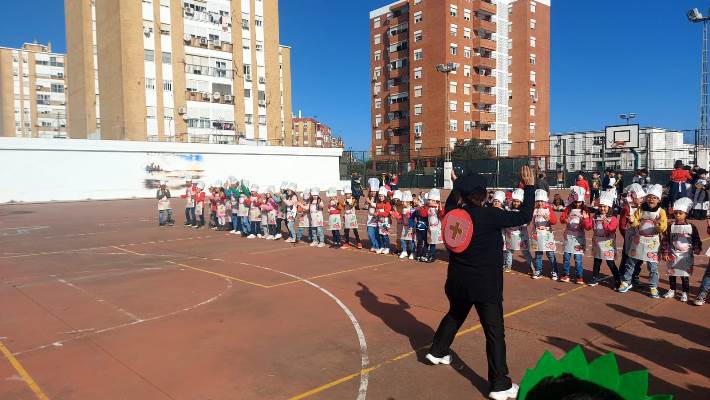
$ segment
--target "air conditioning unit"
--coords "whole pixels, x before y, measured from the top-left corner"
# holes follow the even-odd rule
[[[203,37],[201,38],[200,39],[200,44],[203,45],[207,45],[208,43],[208,39]]]
[[[42,85],[36,85],[36,90],[42,90]]]
[[[194,9],[190,8],[186,8],[185,11],[185,15],[192,16],[194,16]]]
[[[265,77],[259,77],[259,83],[261,84],[265,84],[266,82],[266,81]]]
[[[422,137],[422,133],[420,132],[415,132],[415,138],[420,138]]]
[[[213,41],[213,46],[217,48],[221,48],[222,44],[220,40],[218,39],[214,40]]]
[[[259,106],[262,107],[266,107],[266,101],[264,100],[259,100],[258,103]]]
[[[221,97],[221,93],[219,92],[214,92],[213,95],[213,99],[215,100],[219,100]]]
[[[252,78],[250,74],[246,74],[245,76],[245,80],[248,82],[251,82],[252,80]]]
[[[184,36],[184,40],[186,43],[190,43],[192,40],[192,36],[189,34],[185,34]]]
[[[144,35],[149,37],[152,32],[152,28],[146,26],[145,28],[144,26]]]
[[[186,107],[179,107],[178,110],[178,114],[181,115],[185,115],[186,113]]]
[[[203,99],[206,100],[210,100],[211,98],[211,93],[207,92],[204,92],[202,95]]]
[[[233,96],[229,95],[225,95],[224,99],[225,99],[226,102],[231,102],[233,100]]]

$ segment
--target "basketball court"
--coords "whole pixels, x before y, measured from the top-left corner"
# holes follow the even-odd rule
[[[158,228],[155,201],[133,200],[0,206],[0,400],[35,399],[425,399],[483,399],[487,391],[484,337],[475,315],[471,315],[453,345],[453,366],[428,366],[421,360],[448,305],[442,290],[447,266],[443,249],[433,265],[355,250],[334,250],[238,237],[227,233],[182,227],[181,201],[173,201],[178,226]],[[521,258],[516,254],[515,272],[505,275],[505,307],[510,373],[516,383],[547,349],[558,357],[580,343],[589,358],[614,350],[622,370],[650,369],[650,394],[671,393],[678,399],[706,399],[710,386],[707,361],[710,354],[708,308],[649,298],[643,288],[621,295],[612,291],[608,282],[595,288],[530,278]],[[700,255],[691,283],[693,300],[709,258]],[[699,226],[706,249],[710,243],[704,226]],[[586,274],[591,274],[592,258],[584,258]],[[667,289],[667,278],[662,273],[661,288]],[[557,240],[561,240],[561,226],[556,227]],[[550,276],[547,261],[543,273]]]

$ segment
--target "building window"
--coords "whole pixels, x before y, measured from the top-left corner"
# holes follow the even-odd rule
[[[423,40],[423,34],[421,30],[414,32],[414,42],[419,42]]]
[[[467,102],[464,102],[463,111],[465,113],[469,114],[471,111],[471,103]]]
[[[150,50],[146,49],[144,51],[144,60],[146,61],[153,62],[155,61],[155,57],[154,50]]]
[[[418,122],[414,124],[414,128],[415,134],[419,135],[423,134],[423,123],[419,122]]]
[[[457,31],[458,29],[456,24],[451,24],[450,29],[450,35],[455,37],[456,35],[457,37]]]
[[[423,71],[421,67],[419,67],[414,70],[414,79],[421,79],[422,77],[422,71]]]
[[[266,115],[259,115],[259,125],[263,125],[262,126],[266,125],[267,120],[266,119]]]
[[[251,89],[244,89],[244,98],[251,98]]]
[[[530,11],[533,13],[537,12],[536,11],[536,2],[537,1],[533,0],[530,3]]]
[[[374,60],[377,61],[381,60],[381,52],[382,51],[378,50],[374,52]]]
[[[458,130],[458,121],[456,120],[450,120],[449,127],[450,127],[450,131],[455,132]]]
[[[530,22],[530,29],[535,30],[536,28],[536,21],[535,19],[531,19]]]
[[[50,88],[52,93],[64,93],[64,85],[62,84],[56,84],[52,83]]]
[[[423,104],[416,104],[414,108],[414,113],[417,117],[418,116],[422,115]]]
[[[466,39],[471,39],[471,29],[469,28],[464,28],[463,38],[464,37]]]
[[[471,19],[471,11],[467,9],[464,9],[464,12],[463,17],[465,21],[470,21]]]
[[[532,65],[536,65],[536,55],[534,54],[530,54],[530,64]]]
[[[382,147],[381,145],[377,145],[376,148],[376,155],[382,155]]]
[[[421,97],[422,95],[422,86],[415,86],[414,91],[414,97]]]
[[[535,106],[533,105],[534,106],[530,106],[530,116],[535,116],[536,112]]]
[[[467,47],[464,47],[464,54],[463,52],[464,58],[468,58],[467,59],[471,57],[471,49]]]
[[[530,74],[530,80],[532,83],[536,83],[536,73],[535,71],[531,71]]]
[[[535,37],[531,37],[530,40],[530,46],[531,48],[535,48],[536,46],[536,39]]]
[[[454,17],[457,16],[457,6],[454,5],[450,5],[450,15]]]
[[[465,65],[464,68],[464,76],[466,77],[470,77],[471,75],[471,66],[467,65]]]
[[[381,21],[379,17],[378,17],[374,19],[374,28],[380,28],[381,24]]]
[[[423,22],[423,16],[421,11],[414,13],[414,23],[417,24]]]
[[[414,58],[417,62],[418,61],[423,59],[423,50],[421,49],[419,49],[414,51]]]
[[[377,140],[381,140],[382,138],[382,130],[376,130],[375,133],[375,139]]]
[[[457,47],[459,47],[455,44],[451,44],[450,47],[450,51],[451,55],[456,55],[457,53]]]
[[[451,82],[450,81],[449,86],[450,93],[455,94],[457,91],[457,82]]]
[[[149,90],[155,90],[155,79],[153,78],[145,78],[145,88]]]
[[[172,54],[168,52],[162,52],[162,63],[165,64],[171,64],[172,60]]]
[[[457,110],[457,101],[450,101],[449,110],[452,112],[456,112]]]
[[[163,90],[167,92],[171,92],[172,90],[172,81],[170,80],[164,80],[163,83]]]
[[[381,108],[382,104],[382,100],[380,99],[376,99],[375,102],[375,108],[377,109]]]
[[[253,123],[253,114],[245,114],[245,123],[249,125],[252,125]]]
[[[379,34],[375,35],[374,40],[374,44],[376,45],[381,43],[381,36],[382,35]]]
[[[536,132],[536,123],[530,123],[529,126],[529,131],[531,134],[535,134]]]
[[[472,127],[471,121],[464,121],[464,132],[470,132]]]

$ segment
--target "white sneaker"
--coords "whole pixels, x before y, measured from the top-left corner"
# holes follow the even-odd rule
[[[673,290],[669,290],[664,294],[663,298],[667,299],[674,298],[675,296],[675,291]]]
[[[253,234],[249,234],[251,235],[247,236],[248,239],[253,239],[257,237]]]
[[[310,245],[310,247],[315,247],[319,244],[318,243],[314,241],[315,242],[311,242]]]
[[[415,256],[414,254],[410,254],[409,257],[410,260],[415,260]]]
[[[390,249],[388,248],[384,249],[383,248],[382,254],[388,255],[389,253],[390,255]]]
[[[518,394],[519,388],[517,384],[512,384],[511,388],[505,391],[491,392],[489,394],[489,398],[493,400],[499,400],[516,399]]]
[[[266,238],[266,240],[275,240],[275,237],[271,235],[268,235]]]
[[[243,233],[240,231],[234,231],[234,234],[236,235],[240,235]]]
[[[680,301],[685,303],[686,302],[688,301],[688,296],[687,292],[683,292],[681,296]]]
[[[383,254],[381,253],[385,250],[380,248],[375,250],[376,254]]]
[[[439,358],[436,357],[431,354],[427,354],[425,358],[434,365],[450,365],[451,363],[451,356],[449,355]]]
[[[402,259],[404,259],[408,257],[408,253],[406,251],[402,251],[399,258]]]
[[[260,238],[261,239],[265,237],[261,234],[257,234],[257,238]]]
[[[372,248],[371,247],[369,251],[375,253],[379,253],[379,249]]]
[[[318,248],[322,248],[325,247],[325,243],[322,243],[322,242],[317,245]]]
[[[282,238],[282,236],[280,233],[274,236],[274,240],[277,240]]]

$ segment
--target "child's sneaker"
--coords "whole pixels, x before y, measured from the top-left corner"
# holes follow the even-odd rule
[[[247,236],[248,239],[253,239],[257,237],[253,234],[249,234],[251,235]]]
[[[687,292],[683,292],[680,298],[680,301],[686,303],[688,300],[688,296]]]
[[[705,301],[706,293],[701,293],[697,296],[699,297],[692,303],[696,306],[701,306],[705,304]]]
[[[370,252],[377,253],[379,254],[379,249],[374,248],[370,248]]]
[[[629,291],[633,286],[633,285],[626,282],[622,282],[618,290],[619,293],[625,293]]]
[[[325,247],[325,243],[322,242],[317,245],[318,248],[322,248]]]
[[[666,299],[674,298],[675,296],[675,291],[673,290],[669,290],[664,294],[663,298]]]
[[[575,280],[574,283],[575,284],[581,285],[585,285],[585,283],[583,279],[584,278],[579,278]]]
[[[282,238],[282,234],[279,233],[275,235],[273,240],[278,240]]]
[[[260,233],[258,235],[257,233],[257,238],[261,239],[265,237]]]
[[[651,288],[650,289],[650,297],[656,299],[660,298],[659,292],[657,288],[653,287]]]
[[[361,243],[358,243],[356,247],[358,249],[363,249],[363,247]]]
[[[537,271],[533,272],[533,273],[531,277],[536,280],[541,278],[541,273],[540,271]]]
[[[559,280],[560,282],[564,282],[566,283],[570,282],[570,278],[567,276],[562,276]]]
[[[410,254],[409,256],[409,260],[415,260],[415,256],[414,254]]]
[[[318,246],[318,242],[314,241],[312,242],[311,242],[309,246],[311,247],[315,247]]]
[[[349,244],[350,243],[345,243],[339,248],[343,249],[347,249],[351,247]]]
[[[382,254],[387,255],[391,254],[390,253],[390,249],[389,248],[385,248],[384,250],[383,248]]]
[[[554,281],[558,281],[559,277],[558,279],[558,274],[554,272],[551,275],[551,279]]]
[[[399,258],[402,259],[404,259],[408,257],[408,255],[407,251],[402,251],[400,254]]]
[[[588,286],[593,287],[598,285],[600,281],[600,278],[598,277],[593,277],[591,281],[588,284]]]
[[[512,272],[512,267],[510,266],[504,266],[503,268],[503,272],[509,273]]]

